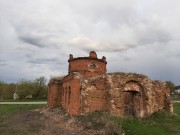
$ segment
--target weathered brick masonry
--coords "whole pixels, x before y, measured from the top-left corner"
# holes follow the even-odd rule
[[[74,58],[71,53],[68,60],[69,64],[68,75],[63,78],[52,78],[49,83],[48,98],[48,106],[51,108],[61,106],[71,115],[83,114],[89,112],[97,110],[104,110],[116,115],[124,117],[144,117],[149,115],[157,111],[164,109],[170,112],[174,111],[173,110],[172,101],[170,97],[170,90],[167,86],[165,82],[161,81],[153,81],[146,76],[140,74],[130,73],[120,73],[122,72],[114,73],[110,73],[106,74],[106,57],[103,56],[101,60],[97,58],[96,52],[92,51],[88,57],[82,57]]]

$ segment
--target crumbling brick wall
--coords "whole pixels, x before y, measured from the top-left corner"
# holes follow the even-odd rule
[[[51,78],[50,82],[49,80],[48,89],[48,100],[47,104],[48,102],[48,107],[53,108],[61,106],[62,90],[62,78],[57,77],[55,78]]]
[[[132,73],[122,73],[118,72],[120,73],[110,73],[106,75],[99,76],[92,78],[87,79],[83,79],[81,83],[82,87],[81,92],[81,113],[92,112],[90,111],[101,110],[106,110],[110,112],[112,114],[124,117],[144,117],[162,109],[172,112],[172,102],[170,102],[168,93],[169,93],[169,91],[167,85],[163,82],[157,81],[153,81],[146,76],[138,74]]]
[[[173,102],[171,98],[170,97],[170,89],[165,82],[161,81],[153,81],[154,88],[155,92],[155,98],[156,102],[155,105],[157,106],[157,110],[165,109],[166,110],[170,112],[173,112]]]
[[[82,79],[81,84],[81,113],[85,113],[94,111],[99,110],[107,110],[107,97],[106,76],[104,75],[100,75],[95,77],[86,79]]]
[[[141,75],[133,73],[112,73],[107,75],[107,78],[110,84],[110,91],[109,89],[110,96],[110,102],[111,100],[110,107],[110,112],[117,115],[123,116],[127,115],[131,115],[137,117],[142,117],[147,115],[153,113],[153,109],[152,105],[154,101],[154,99],[152,95],[154,95],[154,91],[152,89],[152,82],[148,77]],[[118,93],[117,94],[115,94],[120,96],[114,96],[113,97],[114,93]]]
[[[102,59],[98,59],[96,54],[93,50],[88,57],[83,57],[73,58],[73,54],[70,54],[68,62],[69,62],[69,70],[68,75],[60,79],[55,78],[50,80],[49,84],[48,97],[48,107],[55,107],[62,106],[66,110],[68,114],[73,115],[81,114],[98,110],[104,110],[109,112],[112,114],[124,117],[144,117],[162,109],[172,112],[173,110],[172,101],[170,97],[170,91],[168,87],[165,82],[159,81],[153,81],[144,75],[133,73],[124,73],[120,72],[116,73],[110,73],[106,74],[106,59],[103,55]]]
[[[170,99],[169,94],[169,90],[165,82],[158,82],[153,81],[146,76],[138,74],[132,73],[109,73],[111,74],[107,74],[107,79],[110,85],[109,94],[111,96],[108,96],[110,101],[110,112],[117,115],[122,116],[126,116],[128,112],[129,111],[125,111],[129,109],[130,113],[133,113],[127,115],[131,115],[135,117],[144,117],[149,115],[161,109],[165,109],[168,111],[172,112],[172,103],[169,99]],[[129,104],[129,108],[126,107],[128,107]],[[132,104],[132,109],[131,107]]]

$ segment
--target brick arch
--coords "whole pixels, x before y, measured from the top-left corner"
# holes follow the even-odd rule
[[[126,82],[125,86],[124,87],[124,91],[126,92],[130,91],[128,92],[133,91],[131,92],[135,91],[133,92],[138,92],[142,91],[142,87],[141,86],[138,82],[134,81],[131,80],[131,81]]]
[[[136,81],[131,81],[133,80],[126,82],[124,86],[124,92],[123,90],[124,100],[124,116],[129,117],[143,117],[144,104],[143,102],[144,96],[144,92],[143,87]]]

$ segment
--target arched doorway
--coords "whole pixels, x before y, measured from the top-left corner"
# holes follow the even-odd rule
[[[137,82],[131,81],[127,83],[126,83],[124,87],[124,116],[127,117],[140,117],[140,112],[142,108],[142,98],[141,100],[142,96],[141,97],[142,93],[142,89],[140,85]]]

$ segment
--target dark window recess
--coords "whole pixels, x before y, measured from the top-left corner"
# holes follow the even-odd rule
[[[68,100],[68,104],[70,104],[71,92],[71,87],[69,85],[69,95]]]

